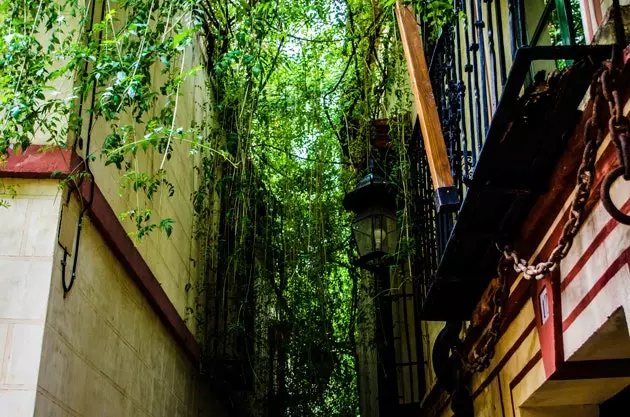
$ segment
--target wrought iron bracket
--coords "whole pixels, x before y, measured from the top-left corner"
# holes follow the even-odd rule
[[[448,187],[442,187],[438,188],[435,192],[435,202],[438,215],[439,214],[450,212],[454,212],[458,210],[460,203],[457,188],[454,186],[450,186]]]

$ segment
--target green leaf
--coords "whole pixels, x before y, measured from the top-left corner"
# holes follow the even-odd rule
[[[195,28],[192,28],[188,29],[183,31],[183,32],[176,34],[173,38],[172,43],[173,47],[177,49],[185,42],[189,39],[191,34],[195,32],[196,30]]]
[[[170,237],[172,233],[172,227],[176,222],[170,218],[165,218],[160,221],[159,225],[159,229],[160,229],[166,233],[167,237],[171,238]]]

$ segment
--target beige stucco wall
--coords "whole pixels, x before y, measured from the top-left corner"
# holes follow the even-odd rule
[[[84,157],[88,153],[96,156],[96,160],[89,165],[96,183],[117,215],[133,209],[143,209],[148,208],[152,210],[151,222],[157,223],[164,218],[171,218],[176,222],[170,238],[157,229],[136,244],[143,258],[147,263],[171,301],[192,332],[199,337],[198,305],[199,277],[198,265],[199,257],[198,242],[193,238],[194,224],[194,213],[192,203],[192,196],[198,185],[198,172],[194,168],[199,162],[199,155],[191,155],[189,143],[173,139],[174,152],[171,159],[165,162],[166,178],[175,188],[175,194],[169,198],[167,188],[163,187],[149,201],[142,192],[121,191],[121,177],[126,172],[118,170],[114,165],[104,166],[105,158],[102,154],[102,148],[105,138],[111,131],[111,123],[100,118],[92,122],[92,130],[87,129],[91,123],[84,123],[82,132],[83,146],[77,146],[77,152]],[[174,126],[186,129],[192,126],[202,126],[206,120],[206,104],[208,100],[205,71],[201,70],[181,84]],[[164,156],[150,147],[147,151],[139,150],[133,162],[132,170],[153,175],[159,171]],[[183,73],[202,63],[203,47],[196,41],[185,50],[183,67],[180,58],[174,59],[172,71],[177,74],[183,68]],[[146,125],[134,121],[129,115],[122,113],[116,123],[120,126],[131,125],[136,129],[135,141],[144,139]],[[165,75],[161,73],[162,65],[157,63],[153,68],[152,81],[155,92],[167,81]],[[146,117],[147,120],[160,111],[164,101],[160,98]],[[134,221],[128,219],[121,222],[130,234],[137,230]],[[97,15],[101,9],[101,2],[96,1]],[[91,120],[86,112],[83,119]],[[85,97],[85,101],[89,103],[92,97]],[[113,3],[109,7],[116,8],[117,4]],[[89,136],[89,149],[86,150]]]
[[[0,417],[45,416],[113,416],[190,417],[199,415],[220,417],[225,415],[223,404],[206,389],[197,365],[189,360],[86,216],[84,221],[78,253],[72,255],[78,259],[77,278],[71,292],[64,299],[61,278],[62,248],[56,243],[62,197],[57,194],[57,181],[19,180],[18,196],[9,209],[0,209]],[[158,192],[150,202],[140,193],[120,192],[121,173],[114,165],[105,167],[101,151],[104,139],[111,131],[109,124],[101,120],[93,120],[86,111],[76,150],[83,158],[92,153],[96,158],[89,166],[97,185],[117,215],[131,209],[151,208],[153,222],[169,217],[176,222],[170,239],[157,230],[135,245],[168,297],[195,336],[199,339],[199,249],[194,234],[193,193],[197,187],[199,155],[190,156],[190,145],[175,140],[173,157],[165,163],[166,179],[175,186],[175,195],[168,198],[168,190]],[[182,83],[174,127],[202,126],[207,119],[206,73],[202,70]],[[132,169],[151,174],[158,173],[163,155],[151,149],[138,152]],[[203,47],[196,42],[185,50],[184,72],[202,63]],[[53,86],[64,97],[71,93],[73,80],[66,77]],[[152,79],[156,92],[166,80],[159,65],[154,65]],[[78,219],[77,198],[71,197],[71,207],[63,213]],[[136,141],[144,137],[144,124],[136,123]],[[128,232],[136,231],[134,223],[128,220],[121,222]],[[118,125],[134,124],[133,120],[122,114]],[[92,3],[98,18],[103,2],[98,0]],[[39,134],[32,143],[46,143],[49,137]],[[66,272],[69,281],[73,259],[71,255]],[[173,62],[173,71],[180,71],[180,60]],[[159,112],[162,103],[158,102],[153,112]],[[118,7],[114,1],[107,7]],[[4,179],[4,185],[15,183]],[[92,96],[83,98],[88,104]]]
[[[44,336],[40,375],[38,380],[35,416],[113,416],[189,417],[196,416],[204,401],[210,399],[209,393],[201,393],[198,370],[186,357],[133,282],[105,244],[90,221],[86,216],[80,243],[76,282],[65,300],[63,296],[60,260],[64,251],[58,246],[55,251],[50,298]],[[225,415],[215,403],[211,416]],[[71,204],[78,204],[73,197]]]
[[[53,260],[53,253],[59,209],[59,200],[57,196],[57,182],[50,180],[15,180],[3,179],[4,186],[16,186],[19,195],[14,199],[0,194],[0,198],[10,201],[10,208],[0,208],[0,285],[0,416],[13,417],[33,416],[40,357]]]
[[[141,193],[129,192],[121,193],[120,186],[122,172],[111,166],[105,167],[101,152],[104,139],[111,132],[110,124],[101,119],[93,121],[87,111],[89,105],[84,105],[82,117],[84,121],[80,135],[82,146],[77,146],[77,152],[85,158],[88,139],[90,143],[89,152],[97,157],[90,167],[96,182],[116,214],[120,215],[128,210],[150,208],[153,212],[151,221],[158,223],[160,219],[171,218],[176,222],[170,239],[158,230],[137,244],[138,249],[179,313],[193,333],[200,338],[198,314],[200,288],[198,266],[200,259],[197,241],[193,239],[194,219],[192,196],[197,187],[197,174],[193,167],[199,163],[199,156],[190,156],[190,145],[173,141],[175,151],[172,158],[165,163],[166,179],[175,186],[175,195],[168,198],[168,190],[158,192],[150,202]],[[175,126],[186,128],[205,123],[207,98],[205,73],[203,69],[194,76],[188,77],[180,89]],[[153,174],[159,170],[163,155],[152,149],[146,152],[139,151],[132,170]],[[197,40],[184,51],[185,62],[182,68],[179,59],[174,59],[172,71],[178,73],[181,69],[185,72],[202,63],[203,49]],[[69,74],[54,81],[47,97],[63,98],[71,96],[75,79]],[[94,9],[94,20],[99,21],[101,12],[122,7],[116,2],[97,1],[85,3]],[[152,80],[155,92],[166,81],[161,64],[156,64],[153,69]],[[144,137],[144,125],[122,113],[118,125],[136,124],[138,141]],[[39,130],[31,143],[52,145],[49,133]],[[69,29],[78,25],[80,19],[70,16],[66,7],[64,24]],[[42,27],[36,36],[43,46],[48,46],[50,34]],[[135,222],[128,220],[122,222],[128,232],[136,231]],[[150,118],[161,109],[163,102],[161,98],[146,118]],[[55,61],[52,70],[61,66],[63,62]],[[83,103],[91,103],[92,97],[88,94]],[[117,16],[123,23],[122,11],[118,10]],[[75,138],[71,134],[68,140],[71,146]]]
[[[19,180],[18,196],[9,209],[0,209],[0,375],[0,417],[45,416],[149,416],[153,417],[198,416],[204,410],[210,410],[204,415],[221,416],[226,415],[221,401],[205,390],[197,365],[190,362],[144,297],[116,259],[86,215],[77,257],[78,261],[77,277],[72,291],[64,299],[61,281],[62,248],[56,243],[62,197],[57,195],[57,181],[37,181]],[[189,145],[175,142],[173,158],[166,162],[167,178],[176,188],[175,196],[169,198],[166,193],[158,193],[151,202],[131,192],[120,193],[121,173],[113,166],[105,167],[100,157],[103,140],[110,131],[104,122],[96,121],[91,130],[90,153],[98,157],[90,165],[95,181],[116,214],[135,208],[152,208],[154,220],[169,217],[176,221],[171,238],[157,231],[137,244],[138,249],[182,318],[198,337],[198,245],[192,234],[194,217],[191,197],[196,187],[197,173],[193,168],[199,157],[189,157]],[[182,84],[175,127],[187,127],[204,122],[206,96],[204,71]],[[138,153],[136,170],[151,173],[157,172],[163,155],[151,151]],[[184,71],[200,63],[201,55],[199,45],[187,48]],[[74,209],[63,212],[78,219],[77,198],[69,199]],[[156,65],[153,79],[157,89],[163,79]],[[128,232],[136,231],[132,221],[122,222]],[[86,145],[88,123],[83,123],[82,142]],[[69,257],[66,275],[69,280],[73,258]],[[61,87],[68,90],[72,84],[64,79]],[[138,125],[138,138],[144,137],[143,127]],[[85,157],[85,149],[76,148]],[[16,181],[4,180],[5,186]]]
[[[0,416],[15,417],[34,416],[196,416],[200,409],[212,409],[217,416],[224,415],[222,409],[202,387],[197,368],[188,360],[130,278],[125,272],[86,217],[82,234],[76,282],[69,296],[64,299],[61,284],[61,248],[56,243],[60,199],[56,180],[4,180],[5,185],[17,185],[18,195],[15,199],[5,196],[12,204],[8,209],[0,209],[0,352]],[[73,197],[71,204],[78,205]]]
[[[423,348],[423,353],[425,357],[425,367],[424,365],[426,390],[428,392],[435,386],[437,379],[431,362],[433,346],[437,337],[442,329],[444,328],[445,322],[441,321],[421,321],[421,328]]]

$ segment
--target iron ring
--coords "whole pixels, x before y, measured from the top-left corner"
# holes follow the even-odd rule
[[[615,180],[624,175],[625,170],[623,166],[619,166],[611,171],[604,179],[601,186],[601,200],[604,207],[613,218],[619,222],[626,225],[630,225],[630,215],[623,213],[620,209],[616,207],[610,196],[610,189]]]

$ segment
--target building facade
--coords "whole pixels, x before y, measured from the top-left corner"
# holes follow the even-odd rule
[[[83,123],[57,147],[44,136],[36,137],[29,149],[10,153],[0,169],[0,198],[7,207],[0,210],[0,415],[4,417],[41,416],[167,416],[228,415],[228,404],[200,373],[201,343],[205,330],[200,317],[203,282],[200,246],[194,236],[194,210],[191,196],[199,186],[198,174],[189,167],[199,163],[199,157],[187,157],[190,147],[184,143],[173,144],[177,151],[169,161],[166,179],[178,189],[174,196],[139,202],[136,194],[120,191],[121,174],[115,165],[102,164],[104,141],[113,133],[103,119],[88,111],[96,93],[95,86],[77,104]],[[199,125],[208,118],[209,106],[205,74],[202,70],[181,84],[181,99],[174,124],[188,126]],[[131,207],[151,209],[156,218],[171,218],[177,225],[168,239],[164,233],[151,233],[140,242],[134,238],[135,224],[118,216]],[[154,149],[138,153],[137,170],[157,174],[163,156]],[[201,63],[200,43],[194,40],[176,60],[186,72]],[[90,28],[111,18],[108,2],[89,2]],[[57,82],[56,89],[70,98],[75,80],[70,78]],[[165,73],[155,66],[151,75],[155,88],[164,83]],[[78,24],[69,17],[67,24]]]
[[[600,196],[601,184],[620,162],[616,143],[608,131],[608,100],[601,91],[601,65],[613,55],[616,40],[610,1],[586,0],[461,1],[453,2],[458,19],[427,45],[431,55],[428,65],[458,204],[455,211],[436,211],[426,148],[418,121],[410,142],[414,257],[389,278],[388,346],[391,366],[383,371],[374,341],[379,319],[373,301],[378,291],[370,274],[361,275],[360,304],[368,319],[358,325],[358,359],[362,415],[493,416],[604,416],[628,404],[626,387],[630,386],[630,358],[627,311],[630,306],[630,229],[611,217]],[[24,151],[11,153],[0,170],[0,200],[9,206],[0,213],[0,416],[164,416],[229,415],[236,403],[250,407],[256,400],[226,394],[228,384],[274,397],[273,387],[283,382],[264,373],[282,364],[283,344],[290,330],[278,323],[267,326],[273,312],[254,311],[243,328],[266,335],[263,341],[242,340],[226,330],[240,311],[240,287],[226,277],[211,279],[221,267],[218,250],[207,265],[200,262],[216,242],[220,226],[229,235],[231,225],[221,225],[219,195],[207,204],[210,245],[195,240],[195,208],[191,197],[202,181],[190,166],[200,163],[183,143],[173,155],[165,180],[177,187],[175,196],[137,203],[133,194],[121,191],[117,167],[92,161],[113,131],[86,109],[97,93],[93,89],[82,98],[80,130],[67,138],[67,147],[49,147],[43,138]],[[182,84],[176,124],[195,125],[213,116],[204,73],[197,73]],[[119,219],[131,207],[151,209],[155,217],[173,219],[177,225],[169,239],[156,232],[137,242],[133,223]],[[550,259],[563,235],[572,243],[552,271],[525,277],[510,255],[532,264]],[[629,114],[627,50],[617,49],[615,83],[623,115]],[[254,371],[263,381],[252,382],[248,368],[231,381],[225,379],[244,368],[236,347],[270,359]],[[610,185],[610,199],[624,214],[630,211],[630,188],[622,177]],[[162,153],[150,150],[135,157],[142,170],[157,174],[164,161]],[[594,165],[586,192],[575,207],[578,170],[584,160]],[[193,41],[177,61],[183,71],[199,65],[201,45]],[[201,376],[202,343],[217,356],[206,364],[216,380]],[[107,20],[107,2],[93,2],[92,25]],[[57,89],[68,92],[76,80],[68,78]],[[244,262],[263,270],[254,254]],[[163,76],[156,67],[151,75],[157,85]],[[627,6],[622,5],[622,22],[630,20]],[[564,228],[572,215],[578,227]],[[391,404],[380,405],[385,391]]]
[[[461,17],[426,48],[432,54],[429,68],[456,190],[461,204],[453,213],[437,213],[430,198],[432,187],[426,180],[428,169],[420,127],[416,128],[417,202],[415,292],[422,333],[426,390],[416,415],[441,416],[594,416],[623,415],[629,403],[630,367],[628,303],[630,228],[617,220],[629,211],[630,186],[621,173],[624,162],[618,135],[609,133],[609,77],[602,85],[602,73],[612,69],[621,117],[613,120],[623,125],[630,110],[627,94],[627,45],[618,28],[628,27],[628,8],[622,0],[620,10],[609,1],[521,1],[455,1],[455,10]],[[526,268],[550,260],[550,270]],[[610,200],[619,210],[614,219],[610,214]]]

